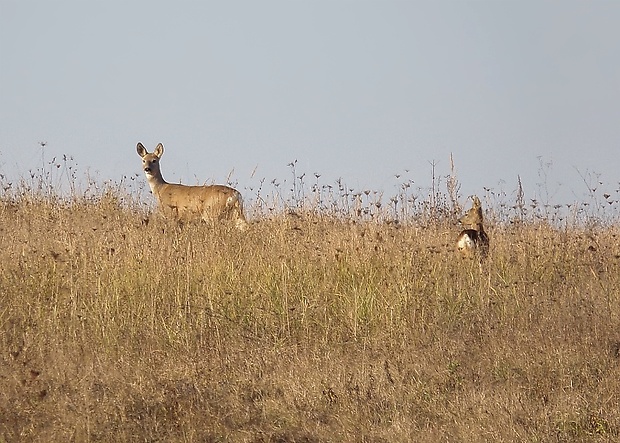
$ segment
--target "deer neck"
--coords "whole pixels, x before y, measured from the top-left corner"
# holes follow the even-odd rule
[[[159,195],[160,190],[164,185],[168,184],[164,179],[160,171],[154,172],[156,173],[146,174],[148,184],[151,190],[154,195]]]

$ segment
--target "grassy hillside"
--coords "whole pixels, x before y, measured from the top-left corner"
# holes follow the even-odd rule
[[[490,256],[483,265],[454,256],[453,242],[459,230],[449,210],[436,211],[438,201],[410,202],[411,212],[398,223],[373,215],[371,206],[315,201],[316,207],[290,211],[265,209],[265,200],[250,203],[259,214],[248,231],[242,233],[228,227],[190,224],[180,227],[131,202],[117,190],[67,201],[34,192],[3,196],[0,209],[0,441],[297,442],[599,442],[620,440],[620,228],[610,223],[560,223],[540,215],[516,224],[489,215]]]

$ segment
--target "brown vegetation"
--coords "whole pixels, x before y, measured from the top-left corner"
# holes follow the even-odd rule
[[[259,218],[243,233],[229,227],[188,224],[182,228],[134,205],[123,204],[119,193],[107,193],[95,199],[75,199],[70,202],[26,196],[3,198],[0,212],[0,441],[297,442],[576,442],[618,441],[620,432],[620,251],[618,226],[558,227],[544,220],[516,223],[486,223],[494,241],[484,265],[458,258],[453,245],[458,228],[449,217],[409,219],[402,223],[331,216],[315,211],[280,212]]]

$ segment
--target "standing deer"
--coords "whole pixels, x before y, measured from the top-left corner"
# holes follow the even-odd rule
[[[200,218],[205,221],[222,220],[229,220],[234,221],[236,227],[242,230],[248,225],[243,212],[242,199],[238,191],[230,187],[221,185],[201,186],[191,186],[169,183],[164,180],[161,172],[159,163],[164,151],[163,146],[160,142],[152,153],[148,152],[142,143],[137,143],[137,151],[142,159],[142,166],[151,190],[163,212],[174,215],[178,220]]]
[[[489,247],[489,238],[485,231],[483,225],[483,214],[480,199],[476,196],[472,196],[473,204],[471,208],[459,219],[460,223],[467,228],[459,234],[456,245],[458,250],[463,256],[471,258],[478,253],[481,260],[485,258],[488,253]]]

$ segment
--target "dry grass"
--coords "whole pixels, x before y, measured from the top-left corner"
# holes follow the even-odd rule
[[[556,227],[543,219],[516,225],[490,222],[487,228],[492,241],[489,259],[482,265],[455,257],[452,244],[459,230],[448,217],[411,219],[402,224],[328,216],[321,211],[279,212],[254,223],[245,234],[225,226],[187,225],[181,228],[145,211],[120,205],[121,196],[109,192],[98,199],[77,199],[69,204],[48,198],[4,198],[0,206],[0,441],[297,442],[596,442],[620,440],[620,232],[616,225]]]

